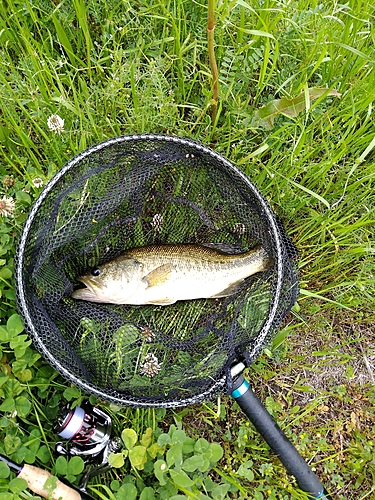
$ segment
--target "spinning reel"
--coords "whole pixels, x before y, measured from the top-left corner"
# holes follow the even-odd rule
[[[112,428],[112,420],[110,416],[98,408],[94,407],[87,401],[80,407],[76,407],[71,411],[68,406],[63,408],[60,416],[58,417],[55,429],[57,434],[65,440],[57,443],[55,448],[58,454],[69,456],[79,456],[89,463],[94,460],[99,462],[99,465],[91,466],[81,480],[80,489],[85,491],[88,480],[92,477],[106,471],[111,467],[108,462],[108,458],[110,453],[118,451],[121,447],[121,442],[120,438],[116,437],[111,438]]]

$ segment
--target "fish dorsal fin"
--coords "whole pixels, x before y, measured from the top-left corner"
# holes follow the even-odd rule
[[[155,286],[159,286],[167,282],[171,275],[173,268],[170,263],[166,263],[156,268],[142,278],[142,281],[146,282],[148,288]]]

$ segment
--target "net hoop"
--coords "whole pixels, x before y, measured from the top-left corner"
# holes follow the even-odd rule
[[[162,402],[153,400],[141,400],[135,403],[133,399],[128,399],[121,393],[110,393],[105,389],[100,388],[75,375],[54,356],[50,352],[48,348],[42,340],[31,316],[26,298],[25,285],[23,276],[25,264],[25,250],[34,221],[42,204],[60,180],[84,160],[93,154],[122,143],[144,141],[163,141],[183,146],[189,146],[219,162],[227,169],[237,175],[252,193],[269,225],[269,229],[276,243],[274,256],[277,281],[273,301],[267,318],[252,345],[248,355],[249,359],[255,358],[264,343],[277,315],[279,303],[284,284],[283,237],[274,214],[268,203],[260,193],[257,188],[235,165],[212,149],[188,138],[176,137],[159,134],[134,134],[110,139],[88,148],[71,159],[48,183],[34,204],[25,223],[17,246],[15,272],[16,294],[18,309],[24,320],[26,330],[30,335],[35,347],[43,356],[49,364],[53,367],[66,379],[86,392],[116,404],[140,407],[179,407],[203,401],[222,391],[227,387],[228,371],[220,379],[212,381],[212,385],[208,389],[189,397],[176,400],[166,400]],[[291,306],[297,296],[295,291],[292,301]]]

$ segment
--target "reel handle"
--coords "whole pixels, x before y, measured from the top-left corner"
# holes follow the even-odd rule
[[[44,486],[48,478],[54,476],[49,472],[32,465],[24,464],[20,466],[11,460],[0,454],[0,460],[6,463],[12,471],[16,473],[18,477],[24,479],[27,483],[29,489],[38,495],[44,498],[48,498],[54,500],[61,498],[65,500],[94,500],[92,497],[75,486],[61,481],[62,480],[57,480],[56,487],[52,492],[44,488]]]
[[[294,476],[300,489],[309,494],[311,499],[328,500],[333,500],[325,491],[324,487],[318,478],[310,468],[294,446],[289,440],[252,390],[247,382],[241,374],[234,382],[234,389],[231,394],[252,423],[278,457],[288,472]]]

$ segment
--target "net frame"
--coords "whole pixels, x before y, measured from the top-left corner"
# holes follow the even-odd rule
[[[284,281],[286,272],[290,273],[290,269],[286,269],[285,257],[286,253],[285,248],[286,240],[290,243],[280,223],[273,212],[270,206],[254,184],[248,179],[246,175],[227,159],[212,149],[192,139],[156,134],[137,134],[113,138],[88,148],[71,159],[51,180],[46,186],[34,204],[25,223],[18,243],[15,261],[16,294],[18,309],[25,322],[25,329],[30,336],[36,349],[40,352],[49,364],[54,368],[66,379],[86,392],[108,401],[118,404],[139,407],[174,407],[190,405],[211,398],[219,392],[231,390],[231,382],[230,367],[234,359],[228,360],[223,366],[222,375],[207,388],[191,396],[156,400],[152,398],[129,398],[122,393],[101,388],[94,385],[73,373],[52,354],[39,334],[29,310],[24,276],[25,268],[25,250],[32,231],[34,221],[42,204],[62,178],[90,156],[108,148],[126,143],[144,141],[162,141],[178,146],[186,146],[212,160],[220,163],[223,168],[231,172],[240,179],[256,200],[262,213],[266,219],[275,244],[274,249],[274,271],[277,277],[277,281],[268,315],[255,339],[252,339],[251,346],[246,352],[244,363],[248,366],[255,360],[269,339],[269,334],[280,322],[279,302],[283,293]],[[285,308],[284,315],[288,312],[296,299],[297,293],[297,273],[293,264],[295,276],[291,278],[294,283],[289,306]]]

